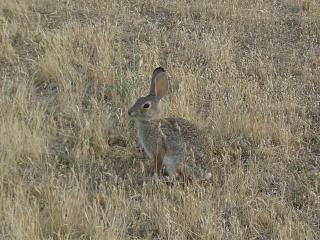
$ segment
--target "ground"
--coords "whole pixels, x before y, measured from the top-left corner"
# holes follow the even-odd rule
[[[0,6],[0,239],[318,239],[320,232],[320,47],[320,5],[317,0],[260,0],[195,1],[97,0],[61,1],[39,0],[2,0]],[[207,147],[212,154],[211,167],[216,174],[212,182],[204,185],[192,184],[169,184],[148,181],[151,163],[139,149],[133,122],[127,117],[127,111],[136,98],[148,92],[152,70],[160,65],[166,68],[171,78],[170,92],[164,102],[164,115],[182,117],[194,122],[205,132],[210,140]]]

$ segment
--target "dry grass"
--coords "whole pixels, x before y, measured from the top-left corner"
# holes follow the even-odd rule
[[[0,239],[318,239],[320,232],[319,162],[320,158],[320,6],[317,0],[257,0],[199,1],[176,0],[172,1],[90,0],[73,1],[25,0],[2,0],[0,4],[0,218]],[[147,176],[149,162],[138,149],[133,125],[126,116],[127,109],[135,98],[147,92],[151,71],[159,65],[166,67],[172,76],[171,92],[166,101],[166,116],[178,115],[199,123],[212,141],[209,146],[214,154],[211,167],[222,175],[208,186],[182,185],[167,186],[161,183],[142,183],[142,179]]]

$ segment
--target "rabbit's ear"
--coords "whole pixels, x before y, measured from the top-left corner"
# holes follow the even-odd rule
[[[151,86],[150,91],[150,95],[159,97],[161,99],[166,93],[168,89],[168,75],[164,69],[165,68],[159,67],[155,69],[152,75]]]

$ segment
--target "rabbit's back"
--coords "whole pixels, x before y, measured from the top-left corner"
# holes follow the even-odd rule
[[[206,138],[202,131],[196,126],[191,122],[185,119],[181,118],[166,118],[161,121],[161,125],[160,129],[165,137],[165,145],[170,147],[176,146],[173,150],[179,154],[183,149],[185,156],[183,157],[187,158],[192,156],[196,162],[201,162],[205,161],[208,157],[208,143]]]

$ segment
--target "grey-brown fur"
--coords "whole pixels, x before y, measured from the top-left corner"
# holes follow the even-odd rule
[[[128,114],[135,120],[138,133],[139,142],[145,151],[148,157],[154,161],[156,173],[160,174],[163,167],[166,173],[170,176],[178,173],[190,180],[205,180],[211,177],[211,172],[205,169],[206,164],[208,160],[208,154],[206,151],[206,139],[202,132],[191,122],[181,118],[161,118],[161,98],[166,94],[168,87],[168,75],[162,67],[155,69],[152,75],[150,94],[147,96],[139,98],[133,106],[129,109]]]

